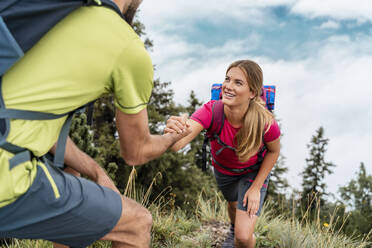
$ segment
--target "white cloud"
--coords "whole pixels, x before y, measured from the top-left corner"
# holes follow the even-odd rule
[[[303,168],[308,153],[306,145],[319,126],[323,126],[325,130],[325,136],[330,139],[326,160],[336,163],[335,174],[329,177],[329,190],[336,192],[339,184],[344,184],[353,177],[361,161],[365,161],[370,173],[372,168],[372,160],[369,154],[368,140],[372,138],[372,134],[368,131],[372,118],[372,101],[368,94],[372,89],[369,72],[372,65],[372,55],[361,56],[355,53],[356,48],[363,44],[365,50],[371,49],[371,45],[365,46],[367,42],[372,42],[372,38],[366,38],[365,42],[355,43],[348,40],[337,37],[328,40],[324,47],[311,57],[305,60],[292,62],[274,61],[262,64],[266,73],[272,81],[278,81],[277,114],[282,120],[284,136],[283,141],[283,151],[287,159],[287,165],[290,166],[292,182],[299,184],[298,174]]]
[[[369,0],[352,0],[354,1],[346,0],[297,0],[293,5],[291,9],[293,13],[299,14],[307,16],[311,18],[320,17],[331,17],[338,20],[347,19],[354,19],[358,20],[362,22],[368,21],[372,21],[372,2]]]
[[[372,21],[372,4],[371,0],[295,0],[267,0],[263,1],[249,0],[233,0],[228,2],[220,0],[188,1],[159,0],[155,1],[146,0],[142,3],[140,15],[143,22],[149,26],[153,26],[164,30],[184,29],[190,26],[190,23],[197,21],[202,22],[206,21],[216,24],[226,24],[226,20],[238,20],[242,23],[253,25],[269,25],[270,22],[275,23],[273,17],[269,10],[270,7],[286,6],[293,14],[300,15],[310,18],[325,17],[329,17],[336,20],[356,20],[358,25],[367,21]]]
[[[338,29],[340,26],[341,25],[337,22],[329,20],[330,21],[325,22],[320,25],[320,29]]]
[[[217,24],[221,23],[226,24],[226,21],[231,20],[236,20],[254,25],[263,25],[268,23],[270,16],[265,12],[267,11],[266,7],[281,6],[292,4],[295,0],[267,0],[263,1],[249,0],[235,0],[228,2],[220,0],[188,1],[180,1],[164,0],[152,1],[148,0],[143,2],[140,8],[140,16],[144,23],[162,29],[171,28],[169,27],[178,28],[173,25],[180,25],[179,21],[182,20],[182,26],[183,28],[192,22],[199,21],[207,21],[211,23]]]

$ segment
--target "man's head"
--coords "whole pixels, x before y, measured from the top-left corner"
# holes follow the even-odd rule
[[[123,12],[124,17],[127,22],[127,23],[131,25],[137,10],[142,1],[143,0],[124,0],[123,3],[122,14]]]

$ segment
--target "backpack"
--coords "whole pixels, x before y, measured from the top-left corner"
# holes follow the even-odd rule
[[[274,110],[275,102],[276,86],[272,85],[264,85],[262,88],[261,93],[261,97],[264,101],[266,104],[267,109],[272,112]],[[222,88],[222,84],[220,83],[214,83],[216,84],[212,84],[211,91],[211,100],[217,100],[222,99],[222,91],[221,93]]]
[[[55,25],[70,13],[78,8],[82,6],[94,5],[107,7],[115,11],[124,19],[123,15],[115,3],[110,0],[7,0],[0,0],[0,90],[2,86],[2,75],[8,70],[31,48]],[[1,90],[0,91],[0,148],[7,150],[15,155],[14,159],[26,160],[31,158],[31,152],[24,148],[12,144],[6,141],[9,131],[10,119],[37,120],[50,120],[68,116],[61,130],[57,143],[57,149],[55,153],[54,162],[56,166],[63,167],[64,161],[65,146],[70,126],[74,113],[83,112],[86,106],[92,106],[92,102],[75,110],[64,114],[55,114],[6,108],[4,102]]]
[[[235,151],[235,148],[228,145],[223,142],[219,137],[223,129],[225,116],[224,115],[224,109],[222,101],[221,102],[222,96],[222,84],[213,84],[211,90],[211,100],[216,100],[212,106],[212,116],[210,125],[204,135],[204,140],[202,148],[202,170],[206,172],[207,166],[207,147],[211,140],[216,140],[222,146],[216,153],[217,157],[224,149],[230,149]],[[266,149],[264,144],[258,152],[258,160],[256,164],[245,168],[237,169],[227,167],[218,162],[211,154],[211,156],[214,163],[223,168],[234,173],[241,173],[247,171],[257,171],[260,167],[263,160],[263,155]],[[264,86],[261,91],[261,98],[265,101],[267,110],[268,109],[271,113],[274,109],[275,97],[276,90],[275,86],[269,85],[271,86]]]

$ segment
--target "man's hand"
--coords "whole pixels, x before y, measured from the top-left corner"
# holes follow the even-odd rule
[[[117,109],[116,115],[116,122],[119,135],[121,154],[128,165],[134,166],[143,164],[160,156],[170,147],[176,142],[189,134],[190,130],[186,129],[186,131],[182,133],[166,133],[162,135],[152,135],[149,130],[148,125],[147,109],[142,109],[139,113],[133,114],[126,114]]]
[[[190,122],[187,114],[184,114],[180,116],[172,116],[167,120],[166,127],[164,130],[164,133],[176,133],[180,134],[184,133],[184,136],[188,135],[191,132],[190,127]]]

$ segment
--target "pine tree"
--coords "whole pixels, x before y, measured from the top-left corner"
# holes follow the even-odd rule
[[[348,206],[352,208],[351,215],[348,223],[345,228],[347,233],[351,234],[355,231],[360,234],[366,234],[371,231],[372,227],[372,175],[368,175],[365,167],[363,163],[361,163],[359,172],[357,174],[357,178],[352,180],[345,186],[340,188],[341,197]]]
[[[306,159],[307,166],[301,174],[303,179],[302,186],[303,188],[301,198],[301,205],[304,211],[305,210],[309,209],[311,217],[315,214],[315,210],[318,203],[320,208],[324,205],[325,201],[324,197],[327,195],[326,190],[326,185],[324,181],[326,175],[331,174],[332,172],[331,168],[336,166],[330,162],[325,162],[325,152],[326,152],[329,140],[328,138],[324,138],[324,130],[321,126],[312,137],[311,142],[307,146],[310,150],[309,158]]]
[[[287,173],[288,169],[285,165],[285,160],[286,158],[281,153],[275,165],[272,170],[267,193],[267,197],[271,198],[273,202],[273,203],[278,204],[278,208],[280,204],[284,204],[286,200],[286,195],[282,192],[289,187],[287,179],[284,176],[285,173]],[[281,133],[281,138],[283,135],[283,133]]]
[[[289,186],[287,179],[284,176],[285,173],[287,173],[288,169],[285,165],[285,157],[282,155],[280,155],[278,160],[272,170],[271,173],[269,184],[267,192],[267,197],[271,199],[274,204],[277,204],[279,210],[279,205],[282,204],[286,204],[286,197],[284,193],[285,189],[287,189]]]
[[[96,158],[99,152],[99,149],[94,145],[93,138],[93,132],[91,129],[90,125],[88,125],[87,116],[84,112],[80,114],[76,114],[73,119],[71,125],[70,132],[69,136],[79,148],[87,153],[90,157],[95,158]]]
[[[206,132],[204,131],[203,130],[202,134],[197,136],[190,144],[189,149],[187,152],[188,156],[189,156],[193,159],[192,163],[196,165],[197,167],[201,169],[202,165],[202,158],[203,154],[202,149],[204,139],[203,134]],[[191,116],[198,108],[202,106],[202,102],[197,99],[194,91],[191,91],[188,101],[188,105],[189,104],[186,108],[186,110],[189,116]]]

